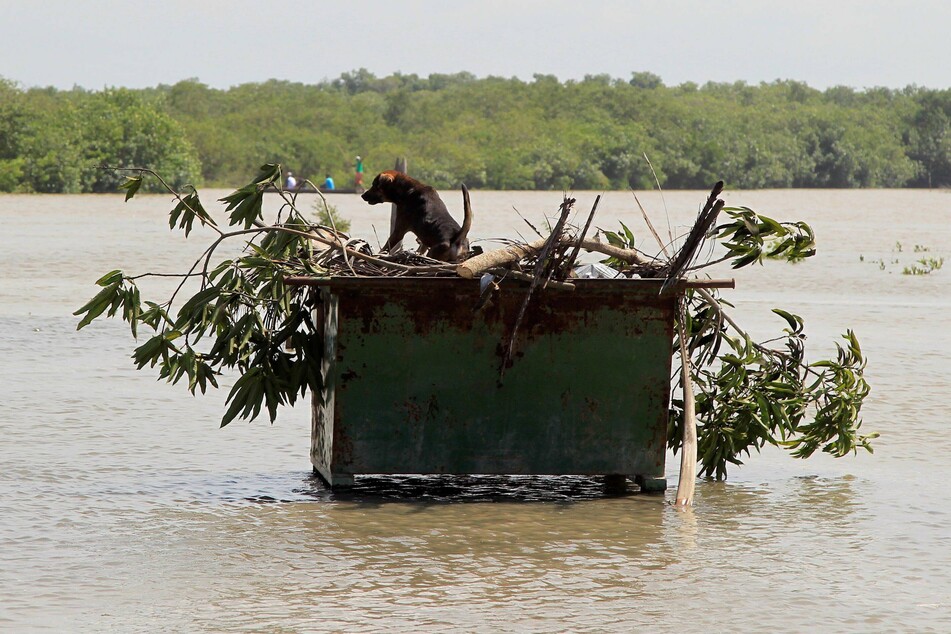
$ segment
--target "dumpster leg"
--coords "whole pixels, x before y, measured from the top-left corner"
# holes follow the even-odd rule
[[[354,486],[354,478],[353,474],[341,473],[333,473],[330,484],[332,489],[351,488]]]
[[[355,482],[353,474],[345,473],[334,473],[327,469],[314,466],[313,471],[325,485],[332,489],[347,488],[353,487]]]
[[[627,492],[627,476],[620,474],[606,474],[604,481],[604,489],[605,493],[615,495]]]
[[[635,481],[640,487],[642,492],[649,493],[662,493],[666,491],[667,485],[666,477],[660,476],[646,476],[641,474],[635,475]]]

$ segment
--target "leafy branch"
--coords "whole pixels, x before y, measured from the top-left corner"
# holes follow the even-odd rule
[[[725,478],[728,464],[741,464],[740,456],[768,444],[785,447],[797,458],[808,458],[818,449],[839,457],[862,448],[872,452],[871,442],[878,434],[860,435],[860,410],[870,389],[864,378],[865,361],[856,335],[850,330],[843,336],[847,345],[836,344],[836,358],[808,363],[805,359],[805,339],[803,318],[779,308],[772,311],[786,321],[782,336],[756,343],[724,310],[730,304],[715,295],[716,291],[699,288],[688,291],[680,313],[693,386],[696,391],[695,414],[698,422],[697,447],[702,475]],[[771,259],[795,262],[816,254],[814,231],[805,222],[778,222],[747,207],[723,207],[730,220],[711,230],[727,255],[690,268],[695,271],[730,259],[734,270]],[[676,451],[681,449],[686,411],[683,398],[672,400],[668,445]],[[622,222],[620,232],[603,231],[610,245],[634,250],[635,234]],[[621,270],[627,263],[611,257],[604,262]],[[680,374],[677,382],[683,394],[684,378]],[[653,232],[662,251],[667,248]],[[673,349],[681,348],[679,334]]]
[[[138,368],[159,366],[159,376],[175,384],[187,376],[189,392],[205,391],[208,385],[218,387],[218,378],[227,368],[241,374],[228,396],[229,407],[222,419],[222,427],[236,418],[255,418],[264,407],[273,421],[280,405],[291,405],[309,389],[319,395],[321,384],[320,361],[323,348],[318,329],[311,319],[311,310],[319,301],[312,291],[284,285],[284,277],[292,272],[323,273],[313,262],[312,239],[342,245],[341,240],[312,235],[315,227],[307,222],[287,197],[289,211],[284,222],[266,226],[262,219],[263,192],[269,187],[280,187],[281,165],[264,165],[254,181],[224,198],[231,226],[239,225],[243,228],[229,232],[222,231],[200,202],[197,191],[188,185],[183,193],[175,191],[151,170],[137,169],[125,181],[126,201],[136,194],[144,177],[155,177],[178,201],[170,213],[170,228],[181,228],[187,237],[196,219],[219,235],[182,278],[181,284],[166,302],[142,301],[135,277],[114,270],[96,281],[102,289],[74,314],[82,316],[77,328],[81,329],[105,313],[108,318],[121,313],[136,338],[142,325],[154,333],[132,353]],[[217,247],[227,239],[259,234],[259,243],[248,242],[244,254],[209,267]],[[174,299],[188,279],[199,278],[199,289],[173,314]]]
[[[836,344],[836,358],[809,362],[805,358],[804,321],[797,315],[777,308],[772,311],[787,323],[782,335],[766,342],[754,342],[723,309],[729,304],[707,289],[694,289],[685,296],[684,335],[691,367],[697,420],[697,449],[701,475],[721,479],[726,477],[728,464],[742,465],[741,456],[769,444],[786,448],[796,458],[808,458],[818,449],[837,457],[863,449],[873,452],[871,442],[878,434],[861,435],[860,411],[870,388],[864,377],[866,362],[855,334],[850,329],[843,337],[847,344]],[[667,445],[676,452],[680,447],[686,412],[683,397],[672,401]]]
[[[815,252],[815,236],[811,227],[804,222],[778,222],[747,207],[725,207],[721,210],[731,218],[731,222],[719,225],[714,230],[716,237],[728,253],[721,258],[692,267],[691,270],[701,269],[733,258],[731,265],[735,270],[754,263],[762,264],[763,258],[776,259],[794,262],[813,256]]]

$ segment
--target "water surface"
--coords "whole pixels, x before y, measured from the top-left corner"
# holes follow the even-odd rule
[[[755,335],[773,333],[784,325],[768,309],[789,306],[805,318],[811,346],[824,355],[847,326],[857,330],[868,358],[871,387],[863,430],[882,432],[874,456],[796,461],[776,450],[753,456],[725,482],[699,482],[695,509],[684,513],[670,507],[679,461],[669,456],[667,496],[607,496],[596,480],[581,478],[365,478],[351,494],[331,494],[310,474],[308,413],[304,408],[282,414],[276,424],[239,422],[218,430],[224,394],[195,397],[134,369],[129,358],[133,344],[123,323],[104,321],[77,333],[71,312],[95,293],[94,280],[109,270],[177,272],[199,255],[210,233],[199,230],[187,241],[167,229],[168,196],[140,196],[124,205],[121,196],[0,196],[0,391],[0,630],[11,631],[539,631],[946,631],[951,620],[951,519],[944,488],[951,477],[948,408],[951,332],[949,270],[918,278],[900,275],[917,245],[938,256],[951,256],[951,195],[937,191],[727,191],[727,204],[747,205],[778,219],[805,219],[819,236],[819,256],[796,266],[771,265],[737,273],[736,315]],[[474,237],[533,237],[514,209],[540,227],[561,201],[558,192],[473,192]],[[638,194],[662,233],[683,233],[706,195],[701,191]],[[384,239],[388,211],[340,194],[330,199],[353,224],[353,233],[375,243]],[[610,229],[623,219],[655,251],[630,192],[605,195],[595,224]],[[578,213],[587,213],[595,194],[578,192]],[[145,282],[148,294],[168,291],[169,281]],[[462,209],[458,192],[445,192],[451,211]],[[206,192],[206,204],[225,192]]]

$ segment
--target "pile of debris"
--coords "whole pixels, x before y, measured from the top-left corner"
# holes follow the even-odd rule
[[[312,263],[334,277],[424,276],[428,277],[455,276],[472,279],[489,274],[496,278],[509,277],[531,282],[535,285],[570,287],[570,279],[590,277],[613,278],[618,277],[664,279],[669,283],[683,277],[724,204],[718,197],[722,190],[722,181],[714,187],[682,247],[674,257],[665,259],[648,255],[629,246],[620,246],[587,237],[600,200],[598,195],[581,231],[567,223],[577,200],[566,196],[559,207],[557,220],[550,234],[530,243],[511,242],[502,248],[484,252],[477,248],[467,259],[457,263],[441,262],[417,253],[401,251],[390,254],[375,254],[366,241],[349,239],[346,235],[327,227],[315,228],[313,239],[329,247],[314,257]],[[606,255],[605,264],[588,264],[575,266],[581,249]],[[645,220],[656,235],[645,213]]]

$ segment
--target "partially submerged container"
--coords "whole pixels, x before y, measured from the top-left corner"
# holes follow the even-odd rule
[[[315,471],[333,487],[352,485],[356,474],[570,474],[622,476],[634,479],[646,492],[666,489],[665,462],[675,309],[685,284],[663,296],[658,293],[664,280],[624,279],[574,279],[575,290],[535,291],[516,334],[511,361],[500,381],[500,367],[529,284],[505,279],[487,300],[480,301],[480,281],[457,278],[383,277],[314,278],[306,283],[322,289],[318,318],[324,335],[323,393],[314,399],[311,458]]]

